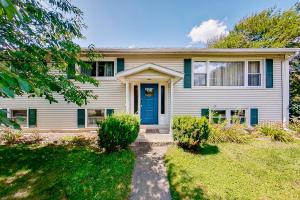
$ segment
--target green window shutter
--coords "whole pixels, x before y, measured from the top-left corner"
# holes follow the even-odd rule
[[[75,76],[76,71],[75,70],[75,65],[74,64],[70,65],[72,64],[68,65],[67,72],[67,78],[69,79],[73,79]]]
[[[191,88],[192,84],[191,85],[192,79],[191,81],[192,77],[191,75],[192,71],[192,64],[191,59],[184,59],[184,88]]]
[[[207,108],[203,109],[201,109],[201,117],[207,117],[205,118],[209,119],[209,109]]]
[[[32,128],[37,127],[37,109],[29,109],[29,127]]]
[[[114,109],[106,109],[106,116],[110,116],[114,113]]]
[[[2,116],[6,116],[7,119],[8,115],[7,109],[1,109],[2,112],[0,113],[4,115]]]
[[[250,125],[253,126],[258,124],[258,109],[256,108],[251,108],[250,111]]]
[[[273,59],[266,59],[266,88],[273,88]]]
[[[85,128],[85,109],[78,109],[77,112],[77,120],[78,128]]]
[[[124,58],[117,58],[117,72],[118,72],[124,71],[124,67],[125,61],[124,63]]]

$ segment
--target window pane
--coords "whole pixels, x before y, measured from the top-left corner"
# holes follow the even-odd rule
[[[241,124],[245,123],[245,110],[231,110],[231,123],[241,123]]]
[[[161,114],[165,114],[165,86],[161,86]]]
[[[251,86],[260,86],[261,84],[261,75],[259,74],[248,74],[248,85]]]
[[[244,62],[216,62],[214,61],[209,63],[210,71],[211,69],[210,78],[210,85],[213,86],[244,86],[244,70],[245,72],[244,66]]]
[[[202,62],[194,62],[194,73],[207,73],[206,70],[206,62],[200,61]]]
[[[114,76],[114,62],[110,61],[104,61],[106,62],[101,61],[103,62],[98,62],[98,76],[106,76],[104,77],[110,76]]]
[[[136,84],[134,87],[134,113],[137,113],[138,111],[138,87]]]
[[[225,121],[226,119],[226,110],[215,110],[213,111],[212,112],[212,117],[211,115],[212,119],[212,122],[215,123],[221,123]]]
[[[145,88],[145,96],[150,97],[154,95],[154,88]]]
[[[96,62],[92,62],[91,65],[92,63],[91,76],[96,76]]]
[[[106,110],[102,109],[88,109],[87,112],[88,117],[87,118],[88,122],[87,120],[87,126],[90,127],[96,127],[97,125],[97,121],[104,119],[104,111]]]
[[[258,61],[249,61],[248,64],[248,73],[260,73],[260,62]]]
[[[206,84],[207,80],[206,79],[207,75],[205,74],[194,74],[194,85],[197,86],[206,86]]]
[[[25,126],[27,126],[27,110],[12,110],[11,113],[11,119],[19,124],[24,127]]]

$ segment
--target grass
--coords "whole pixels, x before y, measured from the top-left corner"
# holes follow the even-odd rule
[[[37,199],[113,199],[128,199],[131,191],[131,177],[134,165],[135,155],[131,150],[124,150],[120,152],[108,154],[95,151],[87,148],[81,147],[48,146],[35,148],[31,146],[16,146],[14,147],[0,146],[0,199],[28,199],[32,200]]]
[[[240,144],[230,143],[218,144],[218,147],[208,146],[206,151],[203,151],[198,154],[189,153],[175,146],[170,146],[165,157],[165,158],[171,190],[172,199],[290,199],[300,199],[300,142],[289,143],[285,143],[265,141],[256,141],[248,144]]]

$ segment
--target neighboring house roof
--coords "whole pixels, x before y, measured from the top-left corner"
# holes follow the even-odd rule
[[[209,54],[220,54],[225,53],[246,54],[258,54],[256,53],[265,54],[287,54],[291,55],[297,53],[295,52],[300,52],[300,48],[230,48],[225,48],[227,49],[221,48],[95,48],[94,50],[98,52],[105,53],[131,54]],[[88,48],[82,48],[83,53],[84,52],[88,51]]]

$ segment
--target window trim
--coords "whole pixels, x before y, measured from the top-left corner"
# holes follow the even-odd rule
[[[265,87],[265,58],[250,58],[248,59],[240,58],[194,58],[192,60],[192,68],[191,66],[192,75],[191,73],[192,79],[192,89],[264,89]],[[223,62],[221,61],[227,62],[239,62],[243,61],[245,63],[244,66],[245,67],[244,72],[244,86],[211,86],[210,83],[210,76],[211,70],[209,66],[209,63],[215,61]],[[248,86],[248,62],[250,61],[259,61],[260,63],[261,77],[261,85],[259,86]],[[206,78],[206,86],[196,86],[194,83],[194,62],[206,62],[206,73],[207,71]]]
[[[245,122],[244,124],[249,127],[250,127],[250,108],[241,107],[233,108],[232,107],[228,108],[224,108],[220,107],[216,108],[215,107],[213,108],[209,108],[209,120],[211,123],[212,117],[212,111],[224,111],[225,109],[225,113],[226,119],[228,123],[228,125],[229,125],[233,124],[231,122],[231,111],[234,110],[244,110],[245,112]]]
[[[26,126],[20,126],[23,128],[29,128],[29,108],[8,108],[7,111],[8,115],[7,115],[9,119],[12,119],[12,111],[15,110],[26,110],[26,115],[27,113],[26,118]]]
[[[101,108],[97,107],[98,108],[92,107],[88,107],[90,108],[85,108],[85,128],[97,128],[97,126],[93,127],[89,127],[88,124],[88,110],[102,110],[100,109],[104,110],[104,118],[108,117],[107,116],[107,109],[114,109],[115,111],[115,108],[111,107],[105,107],[107,108],[99,107]]]

